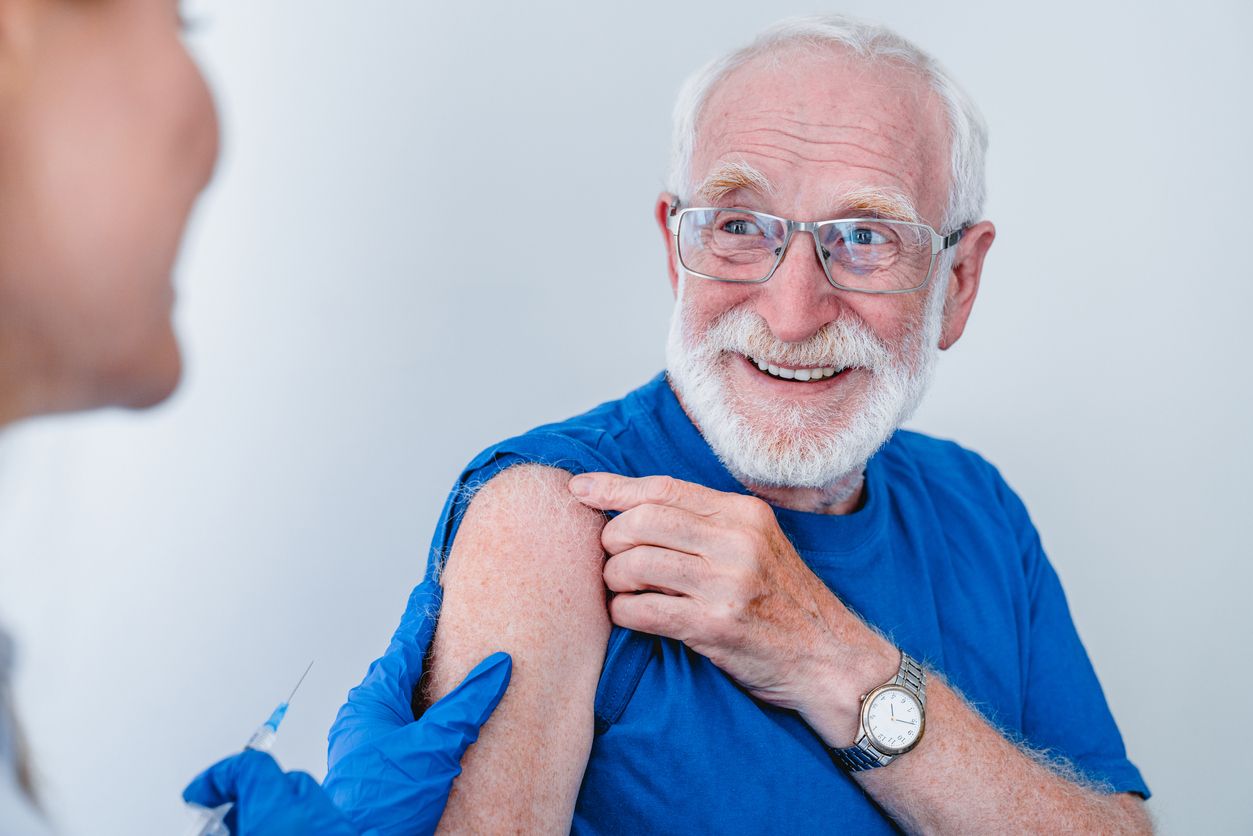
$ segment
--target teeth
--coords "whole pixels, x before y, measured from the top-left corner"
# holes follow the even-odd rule
[[[777,378],[802,381],[815,381],[833,377],[839,370],[834,367],[826,367],[810,369],[791,369],[771,364],[748,357],[749,361],[753,363],[761,370]]]

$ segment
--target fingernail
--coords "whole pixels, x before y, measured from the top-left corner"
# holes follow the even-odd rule
[[[591,493],[593,486],[593,478],[585,474],[573,477],[568,484],[568,488],[576,497],[586,497]]]

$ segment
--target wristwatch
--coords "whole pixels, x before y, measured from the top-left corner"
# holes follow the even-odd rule
[[[884,766],[913,749],[922,738],[925,728],[925,697],[926,673],[919,663],[902,651],[899,671],[894,679],[877,687],[861,697],[860,721],[856,745],[849,747],[831,749],[834,758],[851,773]]]

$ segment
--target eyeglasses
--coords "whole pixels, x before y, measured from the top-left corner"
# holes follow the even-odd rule
[[[724,282],[763,283],[770,279],[781,262],[795,232],[811,233],[819,260],[831,285],[838,289],[876,294],[891,294],[916,291],[928,283],[940,253],[956,244],[962,238],[965,226],[943,237],[925,224],[873,218],[855,218],[808,222],[801,222],[740,208],[680,208],[677,200],[671,207],[667,226],[676,239],[680,263],[687,272],[703,278]]]

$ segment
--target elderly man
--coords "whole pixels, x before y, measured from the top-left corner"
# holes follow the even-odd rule
[[[1147,788],[1130,762],[1026,509],[990,464],[954,444],[898,430],[927,387],[937,353],[959,340],[970,314],[995,228],[982,218],[985,129],[973,105],[930,56],[883,28],[829,17],[787,21],[696,74],[677,106],[673,179],[655,207],[676,299],[665,373],[618,401],[494,446],[471,463],[450,499],[435,539],[430,572],[442,580],[444,599],[424,702],[442,696],[487,652],[505,648],[514,658],[514,683],[465,764],[442,823],[452,830],[638,832],[1145,831]]]

